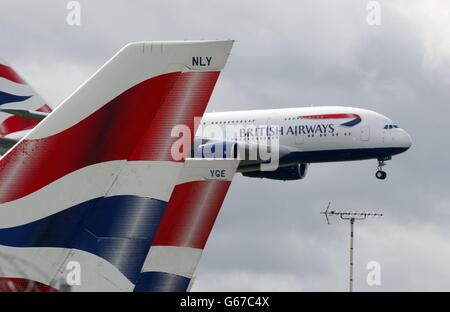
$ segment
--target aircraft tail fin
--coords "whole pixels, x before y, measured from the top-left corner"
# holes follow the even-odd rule
[[[44,116],[52,110],[40,95],[23,80],[17,73],[4,59],[0,58],[0,136],[18,141],[24,134],[37,125],[40,121],[29,117],[33,114]],[[11,146],[8,144],[5,145],[0,142],[0,154],[4,154]],[[29,112],[29,116],[23,115],[17,115],[9,111],[22,111]]]
[[[61,290],[67,282],[73,291],[129,291],[133,290],[157,228],[184,161],[172,159],[171,146],[176,140],[170,131],[178,124],[188,125],[193,137],[195,132],[194,117],[203,114],[219,75],[226,63],[233,41],[185,41],[180,42],[140,42],[127,45],[59,106],[0,160],[0,277],[28,280]]]
[[[138,292],[159,291],[168,291],[183,292],[190,290],[192,278],[202,253],[238,166],[240,161],[236,159],[221,160],[211,159],[187,159],[170,198],[166,210],[156,233],[134,291]]]

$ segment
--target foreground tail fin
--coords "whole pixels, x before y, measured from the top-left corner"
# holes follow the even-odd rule
[[[0,58],[0,138],[4,137],[8,140],[0,141],[0,154],[4,154],[11,146],[9,142],[13,142],[17,141],[28,131],[37,125],[39,121],[30,116],[34,114],[43,116],[51,110],[42,97],[33,90],[16,72],[6,61]],[[28,116],[24,115],[19,115],[10,112],[28,112]]]
[[[59,290],[68,277],[74,264],[79,264],[82,279],[72,285],[72,290],[133,290],[154,235],[183,163],[172,159],[170,149],[175,138],[171,138],[171,129],[178,124],[188,124],[194,134],[193,118],[203,114],[220,71],[224,67],[233,41],[198,41],[194,42],[144,42],[127,45],[0,160],[0,274],[5,277],[32,280]],[[194,61],[208,56],[208,62]]]

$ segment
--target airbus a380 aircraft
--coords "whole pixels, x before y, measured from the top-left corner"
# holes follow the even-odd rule
[[[258,144],[270,145],[270,141],[277,140],[279,152],[279,168],[273,171],[260,171],[258,161],[252,163],[247,161],[242,162],[238,169],[245,176],[284,180],[294,180],[304,178],[308,164],[313,163],[378,159],[378,170],[375,175],[379,179],[386,179],[386,174],[382,169],[386,160],[409,149],[412,144],[411,138],[407,132],[399,127],[390,119],[378,113],[368,110],[349,107],[309,107],[305,108],[296,108],[206,113],[203,118],[201,131],[198,135],[211,142],[201,146],[201,155],[210,154],[211,150],[222,150],[223,154],[227,154],[226,149],[235,149],[237,144],[254,145]],[[205,131],[208,127],[212,127],[212,131]],[[220,131],[214,129],[218,127]]]

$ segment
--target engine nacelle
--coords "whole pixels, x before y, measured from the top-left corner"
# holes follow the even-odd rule
[[[273,171],[262,171],[242,172],[243,175],[247,177],[261,178],[265,178],[277,180],[297,180],[305,178],[307,172],[308,164],[296,164],[291,166],[281,167]]]

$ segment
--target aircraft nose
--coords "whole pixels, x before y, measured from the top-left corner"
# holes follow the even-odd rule
[[[412,139],[411,137],[405,130],[401,129],[400,128],[401,132],[399,143],[401,144],[401,146],[407,149],[409,149],[412,145]]]

